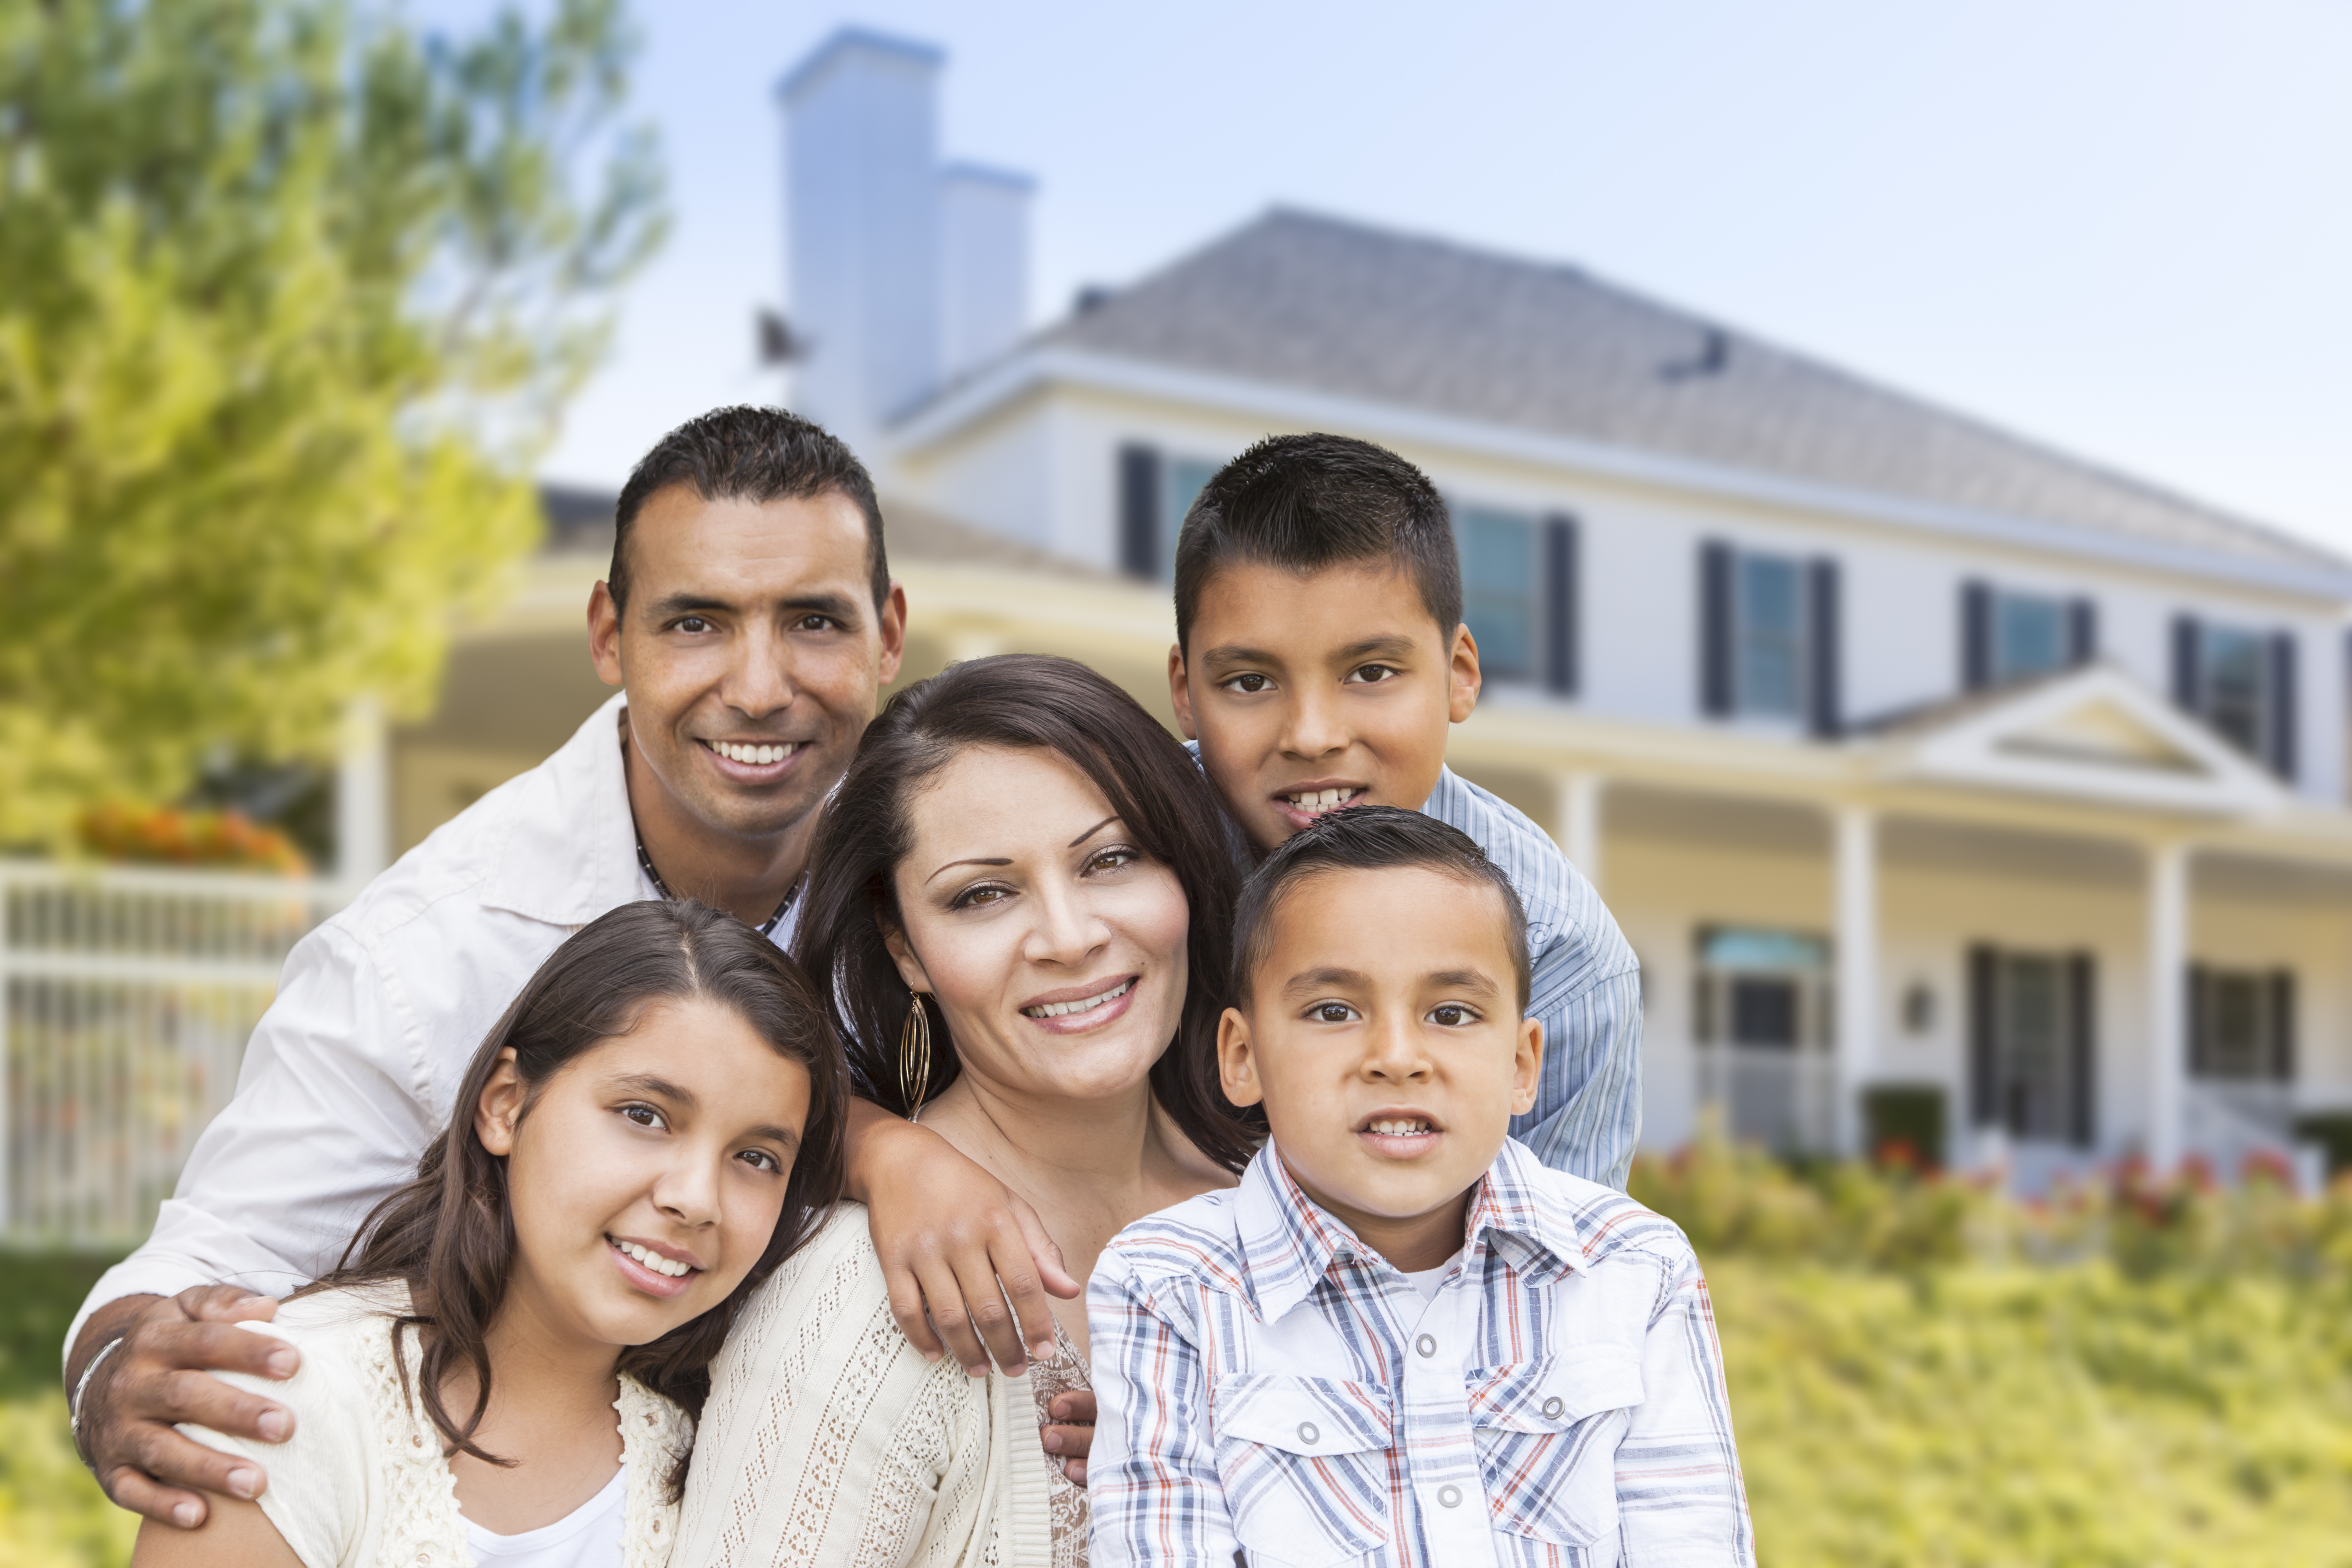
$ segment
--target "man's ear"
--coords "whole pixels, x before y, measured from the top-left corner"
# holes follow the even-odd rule
[[[1179,643],[1171,646],[1169,655],[1169,676],[1171,703],[1181,731],[1186,739],[1198,741],[1199,735],[1192,708],[1182,646]]]
[[[595,583],[587,609],[587,623],[591,655],[598,676],[607,686],[623,686],[625,674],[620,654],[622,613],[605,581]]]
[[[490,1154],[502,1157],[511,1153],[517,1126],[524,1106],[525,1093],[518,1073],[516,1052],[512,1047],[502,1048],[475,1108],[474,1129],[478,1139]]]
[[[892,958],[904,983],[914,992],[929,992],[934,989],[919,959],[915,953],[902,929],[884,921],[877,915],[877,919],[887,952]]]
[[[1479,651],[1474,637],[1465,623],[1456,627],[1450,652],[1449,720],[1455,724],[1465,721],[1475,709],[1482,686]]]
[[[907,602],[903,584],[893,579],[886,601],[879,613],[877,626],[881,644],[877,685],[887,686],[896,679],[903,661],[907,625]]]
[[[1258,1104],[1264,1098],[1248,1019],[1240,1010],[1229,1007],[1222,1014],[1219,1024],[1217,1047],[1221,1083],[1227,1100],[1239,1107]]]
[[[1523,1114],[1534,1109],[1538,1094],[1543,1046],[1542,1026],[1539,1017],[1522,1017],[1515,1046],[1512,1109],[1514,1116]]]

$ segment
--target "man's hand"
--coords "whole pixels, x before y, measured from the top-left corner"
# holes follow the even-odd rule
[[[86,1323],[68,1372],[78,1382],[94,1355],[120,1332],[124,1337],[90,1378],[79,1405],[82,1453],[107,1494],[117,1505],[160,1522],[191,1530],[204,1523],[208,1508],[198,1489],[248,1500],[264,1491],[268,1477],[253,1462],[199,1445],[173,1429],[175,1423],[193,1422],[228,1435],[281,1443],[293,1430],[293,1415],[284,1406],[230,1386],[209,1373],[226,1370],[280,1380],[294,1373],[300,1361],[292,1345],[232,1326],[238,1321],[269,1321],[277,1301],[230,1286],[196,1287],[172,1298],[133,1297],[108,1304]]]
[[[1083,1487],[1087,1483],[1087,1462],[1097,1414],[1096,1395],[1090,1391],[1076,1390],[1055,1397],[1048,1409],[1053,1420],[1043,1427],[1043,1445],[1046,1451],[1061,1460],[1065,1475],[1074,1483]]]
[[[993,1362],[1013,1375],[1025,1370],[1030,1356],[1051,1357],[1056,1340],[1047,1294],[1076,1300],[1084,1287],[1066,1273],[1060,1253],[1028,1205],[938,1135],[861,1100],[852,1100],[847,1142],[846,1194],[867,1205],[872,1239],[884,1271],[892,1313],[909,1341],[928,1360],[951,1353],[971,1376],[985,1376]]]

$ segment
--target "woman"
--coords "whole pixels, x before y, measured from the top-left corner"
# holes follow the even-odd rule
[[[1130,697],[1086,668],[1060,658],[1012,655],[961,664],[898,695],[869,728],[819,831],[797,952],[824,987],[866,1095],[937,1131],[1032,1205],[1079,1279],[1117,1231],[1146,1214],[1234,1181],[1253,1152],[1257,1130],[1222,1097],[1213,1057],[1236,879],[1222,813],[1194,762]],[[970,1379],[953,1361],[927,1362],[896,1329],[861,1210],[849,1205],[751,1301],[719,1363],[680,1526],[683,1559],[700,1564],[1074,1564],[1085,1561],[1086,1500],[1040,1444],[1038,1415],[1055,1394],[1086,1386],[1084,1301],[1056,1302],[1057,1346],[1050,1361]],[[932,1302],[958,1300],[948,1281],[923,1280]]]
[[[574,934],[549,958],[478,1050],[445,1134],[425,1155],[415,1180],[373,1213],[339,1271],[285,1302],[273,1322],[240,1325],[300,1346],[300,1370],[272,1391],[296,1412],[292,1436],[266,1452],[270,1485],[256,1502],[216,1497],[201,1529],[142,1528],[134,1568],[368,1568],[394,1563],[420,1568],[662,1568],[675,1542],[677,1494],[710,1363],[746,1296],[807,1236],[838,1191],[845,1071],[814,990],[765,939],[726,914],[694,904],[635,903],[614,910]],[[264,1446],[185,1427],[201,1443],[260,1458]]]

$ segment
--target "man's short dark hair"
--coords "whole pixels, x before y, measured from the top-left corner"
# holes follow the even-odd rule
[[[1498,896],[1522,1013],[1531,998],[1531,972],[1525,907],[1508,878],[1468,835],[1420,811],[1366,805],[1328,813],[1291,836],[1267,857],[1245,882],[1234,913],[1233,993],[1245,1007],[1250,1002],[1254,972],[1273,948],[1272,925],[1282,903],[1306,881],[1328,871],[1423,868],[1464,882],[1491,887]],[[1379,908],[1365,910],[1366,920],[1381,919]]]
[[[878,614],[888,601],[889,583],[882,520],[870,475],[845,444],[814,423],[780,408],[736,405],[715,409],[673,428],[636,464],[621,492],[615,506],[614,551],[606,584],[616,607],[625,608],[628,588],[626,548],[632,524],[649,498],[673,485],[688,484],[703,500],[742,500],[762,504],[780,500],[804,500],[838,491],[857,506],[866,521],[870,589]]]
[[[1221,569],[1237,563],[1270,565],[1303,574],[1342,564],[1382,561],[1411,574],[1424,605],[1449,643],[1463,616],[1459,561],[1445,504],[1424,473],[1394,452],[1363,440],[1325,433],[1266,437],[1230,461],[1203,487],[1181,524],[1175,562],[1175,602],[1179,646],[1189,652],[1189,637],[1206,584]]]

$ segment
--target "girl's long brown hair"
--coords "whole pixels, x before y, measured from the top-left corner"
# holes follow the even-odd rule
[[[726,1007],[809,1077],[810,1103],[778,1223],[761,1257],[723,1303],[653,1341],[624,1351],[616,1368],[698,1415],[709,1389],[709,1371],[743,1301],[819,1225],[841,1188],[846,1072],[823,1005],[799,968],[764,937],[728,914],[691,902],[620,905],[573,934],[549,957],[480,1045],[453,1104],[448,1128],[420,1161],[416,1177],[373,1210],[335,1269],[305,1290],[404,1282],[413,1303],[394,1330],[395,1353],[406,1385],[404,1331],[423,1330],[414,1390],[449,1451],[504,1464],[473,1441],[489,1400],[491,1373],[486,1337],[501,1304],[518,1247],[508,1201],[508,1161],[489,1153],[474,1132],[475,1112],[503,1050],[513,1048],[526,1118],[550,1079],[582,1053],[635,1028],[648,1003],[700,999]],[[457,1365],[469,1367],[477,1384],[471,1410],[460,1421],[445,1405],[441,1385]],[[683,1482],[683,1460],[670,1484]]]
[[[863,1096],[902,1116],[909,1112],[897,1070],[898,1035],[913,1005],[929,1007],[930,1027],[950,1048],[934,1052],[919,1100],[932,1100],[961,1073],[943,1014],[911,995],[884,942],[885,929],[902,928],[894,874],[911,847],[910,796],[959,753],[972,746],[1049,752],[1068,761],[1100,790],[1141,848],[1173,871],[1189,902],[1188,987],[1172,1041],[1149,1073],[1154,1099],[1202,1153],[1234,1173],[1246,1167],[1265,1128],[1260,1112],[1236,1109],[1223,1096],[1216,1059],[1217,1024],[1230,996],[1230,933],[1239,883],[1237,839],[1198,763],[1129,693],[1082,664],[1049,655],[999,655],[958,664],[897,694],[869,727],[819,826],[794,952],[809,975],[820,978]]]

